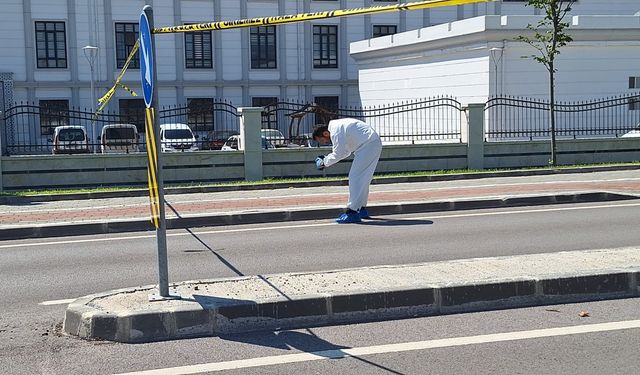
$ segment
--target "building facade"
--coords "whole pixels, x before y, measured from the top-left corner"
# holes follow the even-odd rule
[[[490,97],[505,96],[549,99],[549,75],[545,66],[529,57],[539,55],[538,51],[524,42],[516,40],[517,36],[531,34],[526,26],[538,24],[542,16],[507,16],[482,16],[407,32],[387,37],[355,42],[351,46],[351,55],[358,64],[361,101],[365,106],[382,105],[398,101],[407,101],[442,95],[454,97],[464,104],[486,102]],[[613,16],[593,15],[575,15],[566,19],[569,26],[566,31],[574,40],[560,49],[555,61],[555,92],[557,101],[578,101],[636,93],[640,88],[640,15]]]
[[[238,106],[261,106],[278,99],[323,103],[328,107],[361,105],[357,66],[349,54],[349,44],[357,41],[483,15],[536,14],[536,10],[525,6],[526,1],[504,1],[423,10],[341,18],[277,26],[181,34],[158,35],[156,39],[159,98],[160,105],[192,103],[205,105],[212,98],[222,98]],[[154,6],[156,27],[371,6],[397,1],[359,0],[155,0],[2,0],[0,43],[4,48],[0,59],[1,105],[6,107],[15,102],[26,101],[44,106],[94,108],[93,96],[99,97],[112,85],[137,37],[139,15],[145,3]],[[635,0],[600,1],[579,0],[574,8],[578,14],[631,14],[640,8]],[[106,109],[114,112],[135,111],[142,107],[142,99],[133,97],[123,89],[118,91]],[[140,91],[138,62],[136,58],[126,72],[123,83],[135,91]],[[84,46],[97,46],[95,61],[89,62],[91,50]],[[95,92],[91,91],[91,81],[95,81]]]

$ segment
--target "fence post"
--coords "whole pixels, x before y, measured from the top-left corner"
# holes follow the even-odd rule
[[[467,168],[472,169],[484,169],[484,110],[485,104],[481,104],[473,103],[464,108],[467,116],[467,123],[462,133],[463,142],[467,143]]]
[[[4,191],[3,190],[3,176],[2,159],[4,155],[3,144],[3,138],[5,131],[6,123],[4,119],[5,114],[4,111],[0,110],[0,192]],[[0,88],[2,87],[1,85]]]
[[[241,115],[240,120],[240,137],[238,149],[244,151],[244,159],[245,179],[248,181],[258,181],[263,179],[262,153],[261,130],[261,119],[262,107],[246,107],[237,109]]]

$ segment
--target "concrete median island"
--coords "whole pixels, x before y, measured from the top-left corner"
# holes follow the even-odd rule
[[[155,286],[122,289],[82,297],[68,305],[64,322],[64,332],[84,338],[109,340],[129,343],[176,339],[263,330],[276,330],[414,317],[601,299],[640,297],[640,247],[470,259],[403,265],[369,267],[329,271],[263,275],[172,283],[170,291],[180,299],[149,302],[149,295],[155,291]]]

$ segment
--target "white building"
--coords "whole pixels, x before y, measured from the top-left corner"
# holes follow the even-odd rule
[[[519,15],[495,16],[489,15],[476,17],[378,38],[352,43],[351,54],[358,64],[361,101],[365,107],[380,106],[398,102],[412,102],[435,96],[453,97],[462,104],[483,103],[493,97],[515,97],[515,99],[497,99],[490,101],[485,112],[485,135],[488,139],[548,137],[549,121],[543,102],[549,100],[549,74],[545,66],[531,58],[540,54],[535,48],[515,39],[521,35],[533,35],[526,26],[538,24],[543,16],[525,16]],[[560,130],[559,137],[621,136],[640,123],[640,15],[573,15],[564,20],[570,24],[567,31],[574,41],[561,48],[555,62],[555,101],[567,103],[556,116],[556,130]],[[428,120],[430,132],[449,119],[448,115],[440,115],[435,115]],[[373,124],[383,133],[389,132],[387,117],[374,118]],[[590,103],[579,107],[569,103]]]
[[[370,90],[358,88],[358,67],[349,54],[350,43],[380,35],[398,33],[441,24],[440,28],[451,27],[449,22],[486,15],[535,15],[537,10],[525,6],[526,1],[504,1],[461,6],[332,19],[304,23],[258,28],[157,36],[157,67],[160,105],[205,102],[211,98],[224,98],[237,106],[262,105],[277,98],[344,106],[361,104],[361,91],[368,102]],[[147,3],[154,6],[156,26],[165,26],[370,6],[381,4],[378,0],[134,0],[1,0],[0,25],[0,78],[3,96],[0,106],[7,107],[14,102],[25,101],[34,103],[92,108],[90,67],[82,48],[88,45],[97,46],[99,50],[95,64],[96,96],[101,96],[114,81],[137,35],[137,21],[142,8]],[[639,0],[578,0],[574,14],[629,15],[640,10]],[[137,110],[141,107],[141,99],[132,97],[125,91],[119,90],[107,109],[118,112]],[[134,63],[126,74],[123,83],[140,92],[139,71]],[[508,80],[514,86],[527,79],[529,73],[515,70],[507,74],[521,75]],[[489,81],[489,61],[486,55],[475,57],[484,68],[484,82]],[[383,49],[399,50],[384,40],[370,42]],[[516,50],[503,57],[503,61],[515,61]],[[477,29],[478,18],[463,24]],[[499,83],[502,90],[509,90],[506,77]],[[477,90],[477,97],[486,96],[488,88]],[[502,47],[501,41],[492,39],[491,47]],[[404,41],[419,31],[398,37]],[[356,55],[365,51],[356,43]],[[443,38],[441,48],[451,49]]]
[[[525,43],[514,40],[517,36],[530,34],[527,25],[536,25],[542,16],[511,16],[482,16],[374,39],[351,43],[351,55],[358,63],[360,91],[363,104],[369,106],[441,95],[453,96],[463,103],[484,103],[490,96],[513,96],[549,99],[549,83],[548,72],[544,65],[524,56],[539,55],[538,51]],[[576,15],[565,20],[571,24],[567,31],[573,38],[572,42],[561,48],[556,60],[556,98],[560,101],[578,101],[637,92],[640,86],[640,15],[613,16],[591,15]]]

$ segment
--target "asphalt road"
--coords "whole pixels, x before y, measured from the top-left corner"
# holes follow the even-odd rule
[[[358,348],[404,342],[411,343],[447,338],[640,319],[640,302],[636,299],[604,302],[563,307],[557,312],[539,308],[457,315],[279,333],[265,333],[137,345],[89,342],[58,335],[64,312],[64,300],[111,289],[156,283],[155,237],[148,233],[0,242],[0,310],[0,367],[8,374],[37,373],[115,373],[324,350],[335,350],[342,346]],[[228,276],[331,269],[386,264],[398,264],[478,257],[564,251],[639,245],[637,201],[601,203],[383,217],[363,225],[338,226],[328,221],[285,223],[169,232],[170,281],[224,277]],[[313,361],[234,370],[230,373],[485,373],[558,373],[570,370],[585,374],[606,373],[603,369],[611,368],[620,370],[608,373],[636,373],[640,366],[637,352],[640,336],[638,329],[617,329],[609,331],[531,339],[499,342],[375,354],[337,360]],[[590,319],[576,317],[580,309],[599,311]]]

